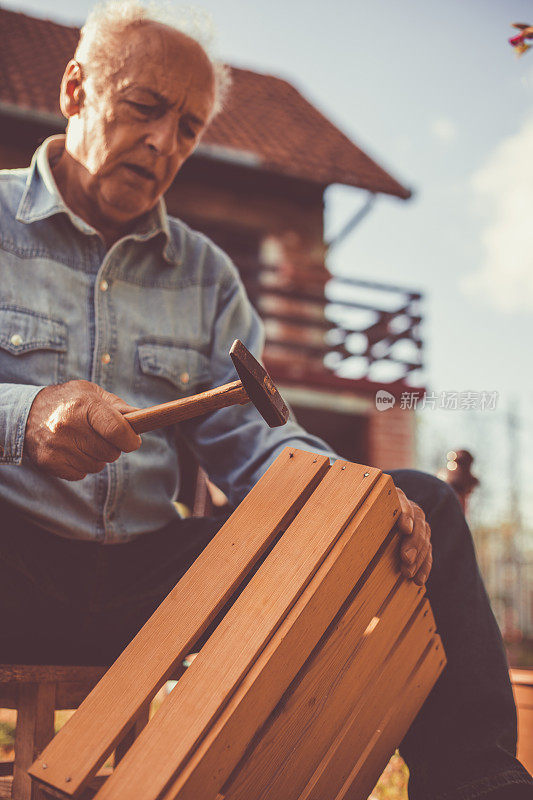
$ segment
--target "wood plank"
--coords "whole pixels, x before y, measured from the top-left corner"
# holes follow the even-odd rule
[[[329,745],[320,761],[297,796],[299,800],[316,800],[320,798],[332,798],[340,791],[368,744],[373,738],[378,727],[390,708],[406,690],[406,685],[414,668],[425,651],[435,632],[435,625],[432,616],[424,614],[430,605],[423,599],[415,610],[409,623],[386,655],[376,666],[376,672],[371,683],[351,705],[349,713],[336,734],[330,738]]]
[[[54,734],[55,683],[24,683],[19,686],[17,721],[15,736],[15,759],[13,775],[12,795],[15,800],[39,800],[43,796],[37,786],[33,787],[27,771],[35,758],[50,741]]]
[[[324,756],[354,705],[369,691],[373,691],[372,682],[423,597],[421,588],[400,576],[398,567],[399,541],[395,535],[358,591],[330,628],[257,738],[255,746],[248,749],[239,768],[222,789],[228,800],[245,800],[252,796],[258,800],[281,796],[286,800],[298,797],[313,773],[319,760]]]
[[[78,707],[100,679],[106,670],[102,668],[99,672],[99,677],[83,682],[60,682],[56,683],[56,697],[55,704],[56,710],[74,709]],[[18,690],[21,683],[9,682],[10,683],[0,684],[0,708],[16,709],[18,702]]]
[[[415,718],[445,665],[444,653],[439,636],[435,635],[413,671],[401,696],[397,697],[382,720],[340,791],[336,796],[328,794],[326,800],[366,800],[398,745]]]
[[[320,638],[355,584],[362,578],[372,557],[387,534],[396,509],[397,497],[390,478],[382,476],[363,507],[352,521],[314,579],[294,607],[213,728],[189,763],[162,797],[166,800],[173,798],[211,797],[239,761],[257,730],[266,720]]]
[[[46,749],[45,754],[30,769],[31,775],[69,796],[75,796],[89,783],[123,735],[143,704],[152,698],[231,596],[279,534],[295,517],[329,468],[329,458],[287,447],[275,461],[129,645]]]
[[[115,751],[114,764],[115,767],[119,764],[135,740],[139,735],[149,721],[150,709],[150,703],[147,703],[141,710],[135,719],[135,720],[126,734],[117,746]]]
[[[390,477],[380,478],[380,471],[338,461],[333,466],[232,607],[188,670],[98,795],[98,800],[120,800],[134,796],[139,800],[157,797],[179,771],[178,785],[170,788],[169,795],[183,797],[214,796],[240,756],[256,726],[258,716],[267,716],[338,609],[340,592],[342,602],[353,586],[354,559],[327,559],[328,555],[354,516],[373,485],[380,479],[385,500],[375,505],[387,507],[388,526],[392,525],[397,503]],[[365,537],[358,537],[355,562],[356,580],[385,536],[385,523],[382,518],[379,526],[366,534],[373,542],[365,547]],[[305,591],[313,577],[327,560],[325,577],[317,585],[324,591]],[[262,667],[270,660],[276,665],[261,682]],[[257,670],[255,662],[261,654],[261,663]],[[168,741],[173,741],[173,750],[169,753]],[[293,625],[301,617],[301,625]]]
[[[527,669],[511,668],[509,671],[510,677],[513,684],[523,684],[533,686],[533,669]]]
[[[82,683],[94,681],[95,684],[103,675],[108,667],[100,666],[41,665],[0,664],[0,683],[29,683],[52,682],[78,682]]]
[[[516,705],[522,708],[533,708],[533,687],[528,685],[513,684],[513,691]]]

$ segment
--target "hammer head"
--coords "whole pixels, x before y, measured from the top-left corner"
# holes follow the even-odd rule
[[[270,427],[281,426],[287,422],[289,415],[289,411],[268,373],[249,351],[240,340],[236,339],[231,347],[230,352],[235,368],[250,399]]]

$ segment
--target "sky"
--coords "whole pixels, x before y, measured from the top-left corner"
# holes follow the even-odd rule
[[[425,384],[435,393],[462,391],[499,393],[496,411],[422,411],[419,422],[420,464],[431,469],[450,447],[471,447],[484,485],[480,495],[488,515],[505,516],[511,478],[508,412],[514,408],[520,432],[517,449],[524,519],[533,528],[533,375],[530,356],[533,301],[533,49],[518,60],[507,40],[513,33],[511,22],[533,22],[533,0],[450,0],[438,3],[425,0],[328,0],[274,0],[253,3],[242,0],[205,0],[197,4],[211,12],[218,32],[218,53],[229,63],[285,77],[362,148],[415,193],[407,202],[381,196],[366,219],[329,257],[331,271],[408,286],[424,293]],[[93,0],[0,0],[0,5],[71,24],[81,24]],[[366,199],[363,191],[334,185],[327,192],[326,217],[328,234],[333,235]]]

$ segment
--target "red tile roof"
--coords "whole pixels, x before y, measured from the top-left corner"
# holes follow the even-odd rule
[[[238,155],[269,171],[301,178],[326,185],[338,183],[407,198],[411,193],[393,178],[344,135],[288,82],[274,76],[259,74],[249,70],[232,68],[233,85],[226,108],[213,122],[203,137],[202,147],[214,155]],[[59,117],[58,88],[65,65],[74,52],[79,34],[79,29],[0,8],[0,111],[10,108]]]

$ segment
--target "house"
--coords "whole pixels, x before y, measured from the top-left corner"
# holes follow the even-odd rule
[[[332,281],[325,262],[327,246],[324,240],[324,192],[331,183],[351,186],[370,199],[381,193],[407,200],[411,193],[343,134],[286,80],[232,67],[233,85],[226,108],[211,124],[200,145],[178,175],[166,198],[170,212],[208,235],[234,258],[251,298],[266,323],[267,341],[264,357],[266,365],[303,425],[322,436],[346,458],[387,468],[414,465],[414,411],[400,407],[401,392],[411,391],[422,365],[421,354],[419,292],[354,278]],[[62,131],[65,123],[58,108],[58,87],[65,65],[74,52],[79,30],[0,8],[0,168],[26,166],[37,144],[50,134]],[[376,404],[376,392],[382,392],[383,404]]]

